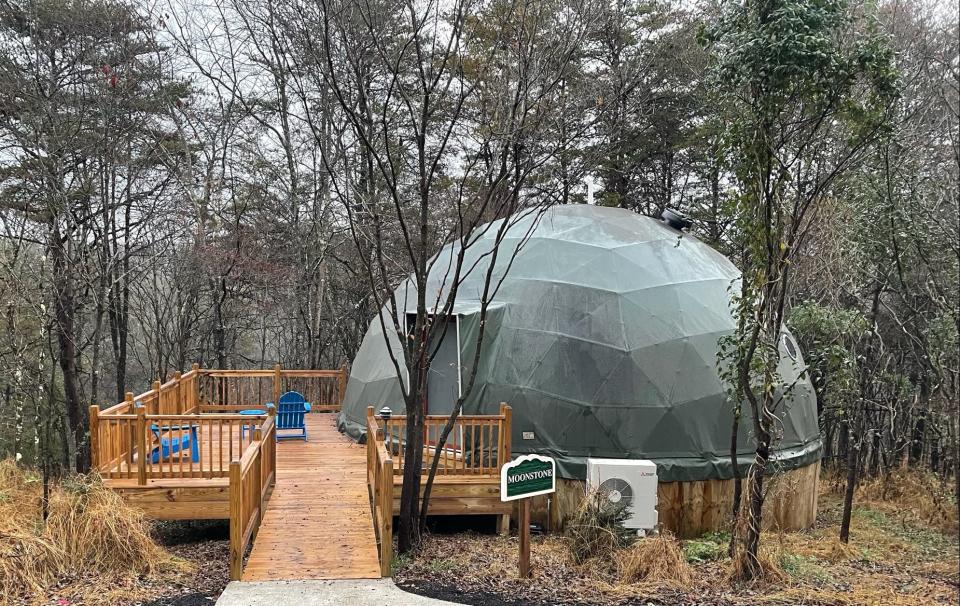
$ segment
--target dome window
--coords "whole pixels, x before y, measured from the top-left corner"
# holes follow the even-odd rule
[[[791,360],[796,361],[798,356],[798,351],[797,347],[792,338],[788,335],[784,333],[782,340],[784,347],[787,353]]]

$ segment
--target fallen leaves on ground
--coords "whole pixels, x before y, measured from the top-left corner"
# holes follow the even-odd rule
[[[781,580],[736,587],[729,582],[730,560],[724,554],[703,562],[686,550],[692,571],[686,583],[647,581],[625,585],[617,575],[618,565],[609,558],[576,565],[562,536],[534,536],[531,545],[532,579],[518,578],[518,538],[467,533],[429,536],[414,560],[400,559],[394,575],[399,585],[416,593],[483,606],[563,605],[568,606],[631,606],[650,605],[745,606],[749,605],[792,606],[798,604],[818,606],[954,606],[960,602],[960,565],[958,537],[941,524],[924,525],[918,515],[905,522],[905,516],[889,514],[897,509],[896,503],[858,505],[854,511],[851,540],[848,545],[838,541],[840,496],[826,489],[822,495],[820,516],[815,527],[805,532],[764,534],[762,543],[767,555],[777,561],[784,574]],[[703,554],[702,544],[695,554]]]

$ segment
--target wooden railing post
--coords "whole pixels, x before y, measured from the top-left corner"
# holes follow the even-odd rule
[[[382,463],[381,480],[381,502],[380,511],[383,518],[380,535],[381,545],[381,577],[391,577],[392,548],[393,468],[392,458],[388,458]]]
[[[198,407],[200,404],[200,388],[199,363],[192,363],[191,370],[195,373],[193,376],[193,387],[191,395],[192,399],[191,403],[192,407]]]
[[[128,468],[132,467],[133,461],[133,455],[134,447],[138,445],[138,442],[135,434],[136,430],[135,425],[128,425],[127,429],[129,434],[127,437],[129,441],[126,445],[127,447],[126,456]],[[126,404],[125,410],[125,414],[136,414],[135,408],[134,393],[127,391],[124,400]],[[124,443],[120,445],[123,447]]]
[[[273,401],[275,405],[279,405],[279,400],[281,393],[281,382],[282,378],[281,373],[281,366],[279,363],[274,366],[273,383]]]
[[[99,415],[100,407],[97,405],[91,405],[89,408],[89,428],[90,434],[89,438],[91,458],[91,468],[95,471],[99,471]]]
[[[261,427],[257,426],[253,432],[254,440],[257,444],[258,451],[259,452],[255,466],[255,477],[253,483],[257,491],[256,500],[258,508],[258,521],[255,523],[253,537],[258,531],[259,526],[264,514],[263,489],[263,472],[264,454],[263,437]]]
[[[374,410],[373,406],[368,406],[366,414],[367,423],[366,424],[367,434],[366,439],[367,461],[367,470],[368,490],[370,494],[370,498],[374,499],[376,492],[376,487],[375,482],[376,478],[375,469],[375,461],[376,435],[370,435],[371,421],[374,416]]]
[[[176,392],[175,390],[177,405],[176,404],[177,414],[183,414],[186,409],[185,403],[183,398],[182,379],[182,374],[179,370],[174,373],[175,386],[176,384]]]
[[[512,440],[512,410],[510,406],[503,402],[500,403],[500,414],[504,417],[502,422],[501,443],[502,458],[498,462],[498,469],[511,460]]]
[[[338,400],[337,404],[342,408],[344,400],[348,376],[347,375],[347,366],[345,362],[340,369],[340,373],[338,379]]]
[[[243,500],[241,463],[235,460],[230,462],[229,476],[230,522],[230,580],[240,580],[242,573],[243,547],[242,543],[245,521],[243,515],[242,498]]]
[[[136,416],[137,414],[136,425],[138,458],[138,485],[146,485],[147,473],[146,467],[148,454],[147,450],[146,419],[145,420],[146,410],[144,406],[136,406]]]
[[[270,456],[270,461],[269,461],[271,476],[271,484],[275,486],[276,482],[276,463],[277,459],[276,436],[276,410],[275,406],[269,406],[267,410],[268,415],[272,420],[271,439]]]
[[[163,411],[160,410],[161,400],[161,383],[159,379],[154,381],[152,385],[152,389],[156,395],[155,400],[155,409],[149,414],[163,414]]]
[[[500,402],[500,415],[502,418],[500,422],[500,441],[497,465],[497,475],[499,475],[500,471],[504,465],[510,461],[512,448],[512,408],[504,402]],[[510,522],[510,513],[500,515],[499,519],[498,528],[499,534],[506,536],[509,534]],[[527,523],[529,526],[529,519]]]

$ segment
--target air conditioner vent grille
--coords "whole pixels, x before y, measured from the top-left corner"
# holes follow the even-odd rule
[[[597,490],[613,503],[625,506],[629,514],[624,523],[626,527],[641,530],[654,530],[658,524],[657,501],[658,482],[656,464],[647,460],[617,459],[601,459],[587,458],[587,484],[589,489]]]
[[[626,480],[619,478],[611,478],[602,482],[599,487],[600,492],[604,494],[612,503],[621,504],[627,507],[631,506],[633,499],[633,492],[631,486]]]

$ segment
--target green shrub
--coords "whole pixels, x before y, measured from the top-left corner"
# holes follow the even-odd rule
[[[683,547],[684,557],[688,563],[700,563],[724,559],[728,554],[728,548],[730,537],[729,533],[723,532],[710,532],[696,539],[685,541]]]
[[[825,582],[830,581],[829,573],[813,559],[801,555],[790,553],[783,553],[780,557],[779,562],[780,566],[785,573],[792,577]]]

